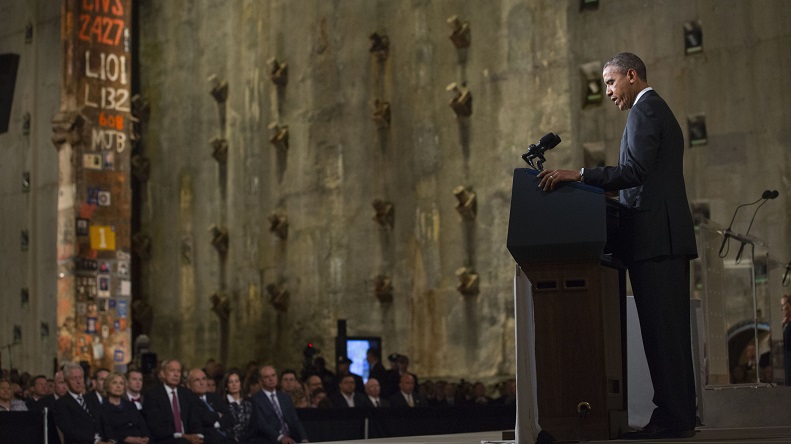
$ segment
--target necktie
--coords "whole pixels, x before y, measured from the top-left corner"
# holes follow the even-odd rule
[[[409,407],[414,407],[414,404],[413,399],[411,394],[407,395],[407,402]]]
[[[205,394],[201,399],[210,411],[214,413],[215,411],[212,407],[208,402],[205,396]]]
[[[177,397],[176,389],[171,390],[172,398],[172,403],[173,417],[175,429],[176,433],[183,433],[182,423],[181,421],[179,405]]]
[[[77,398],[78,402],[84,411],[90,415],[91,413],[82,395],[77,395],[79,396]]]
[[[286,436],[288,436],[288,426],[284,419],[283,415],[277,400],[275,393],[271,393],[271,401],[278,417],[281,423],[281,433]]]
[[[380,407],[380,403],[378,398],[376,399],[375,400],[375,405],[376,407]]]

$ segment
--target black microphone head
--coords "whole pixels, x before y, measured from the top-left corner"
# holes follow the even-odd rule
[[[550,149],[553,148],[558,145],[561,141],[561,139],[558,135],[554,135],[554,138],[549,147]]]
[[[545,147],[551,145],[554,140],[557,136],[554,133],[550,132],[545,135],[541,138],[537,144],[540,147]]]
[[[779,192],[777,190],[773,190],[771,193],[771,195],[770,199],[774,199],[778,197],[779,196]]]
[[[762,194],[761,198],[764,199],[772,199],[772,191],[770,190],[765,190]]]

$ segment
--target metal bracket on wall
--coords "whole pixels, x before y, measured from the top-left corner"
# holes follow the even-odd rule
[[[446,86],[446,90],[455,93],[449,104],[458,117],[467,117],[471,115],[472,111],[472,97],[470,91],[465,86],[461,86],[454,82]]]
[[[479,275],[472,269],[468,267],[459,267],[455,273],[459,281],[459,285],[455,288],[464,296],[475,296],[479,294]]]
[[[454,188],[453,193],[456,197],[458,201],[456,207],[456,211],[464,218],[468,220],[474,220],[477,214],[477,193],[467,190],[464,186],[460,185]]]
[[[371,41],[371,45],[369,51],[380,62],[384,62],[388,58],[389,52],[389,37],[386,35],[381,35],[375,32],[368,37]]]
[[[468,48],[471,43],[471,35],[469,22],[460,20],[456,14],[447,19],[447,22],[453,31],[449,37],[457,49],[461,49]]]
[[[373,107],[373,111],[372,118],[379,128],[389,128],[391,120],[390,104],[386,101],[382,101],[377,98],[374,100]]]
[[[288,125],[281,125],[275,122],[274,122],[269,125],[269,129],[273,131],[273,135],[270,139],[270,143],[278,149],[282,151],[287,151],[289,147],[289,136]]]
[[[269,216],[270,226],[269,231],[275,234],[279,239],[286,240],[288,237],[288,221],[287,216],[280,214],[274,213]]]
[[[289,299],[290,295],[289,292],[284,284],[280,284],[270,283],[266,288],[270,296],[270,303],[274,306],[277,311],[282,312],[287,312],[289,304]]]
[[[383,303],[387,303],[392,302],[393,298],[393,288],[392,281],[390,277],[385,275],[379,274],[374,279],[374,293],[379,302]]]
[[[271,81],[276,85],[280,87],[285,87],[288,82],[288,64],[284,62],[279,61],[275,58],[271,58],[267,61],[267,65],[269,68],[269,72]]]
[[[224,80],[220,81],[216,75],[210,75],[208,78],[211,87],[210,92],[214,99],[219,103],[223,103],[227,100],[228,94],[228,83]]]
[[[372,219],[382,228],[387,228],[392,229],[394,226],[394,207],[392,203],[379,199],[375,199],[372,203],[375,213]]]

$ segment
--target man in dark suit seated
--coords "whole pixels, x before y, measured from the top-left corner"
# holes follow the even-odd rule
[[[366,395],[369,407],[379,408],[380,407],[390,407],[389,401],[380,397],[381,389],[380,383],[377,379],[372,377],[373,378],[369,378],[365,385]]]
[[[333,394],[337,392],[339,388],[339,384],[344,376],[349,375],[353,377],[355,382],[355,391],[361,394],[364,394],[364,382],[361,376],[351,372],[350,367],[353,361],[351,361],[347,356],[339,356],[337,362],[337,373],[335,377],[333,386],[328,389],[328,393]]]
[[[406,373],[402,375],[399,387],[399,391],[391,396],[389,400],[391,407],[397,408],[409,407],[422,407],[427,406],[427,403],[423,397],[414,390],[415,386],[415,380],[413,375],[409,373]]]
[[[220,401],[219,394],[207,392],[207,377],[204,371],[196,368],[189,371],[188,384],[190,389],[200,402],[198,403],[202,412],[201,418],[202,430],[206,444],[224,444],[233,442],[230,438],[234,424],[234,420],[231,414],[227,403]]]
[[[37,375],[30,380],[29,385],[29,390],[30,396],[24,401],[29,411],[40,411],[43,409],[36,407],[39,401],[48,395],[49,391],[47,379],[45,375]]]
[[[55,403],[58,398],[66,394],[68,389],[64,380],[62,372],[57,372],[53,382],[53,388],[56,393],[49,393],[48,381],[44,375],[36,376],[31,382],[31,397],[26,402],[29,411],[36,411],[43,412],[46,407],[47,415],[49,443],[60,443],[54,419],[54,413]]]
[[[104,368],[100,368],[95,371],[92,380],[91,378],[92,389],[88,392],[87,397],[93,397],[97,403],[99,405],[103,404],[104,400],[104,383],[106,379],[110,372]]]
[[[338,391],[330,395],[330,400],[334,408],[345,408],[364,407],[369,406],[366,396],[355,391],[356,384],[355,379],[350,373],[342,377],[339,384]]]
[[[180,385],[182,377],[182,364],[177,360],[167,360],[162,363],[159,376],[163,383],[155,385],[145,394],[142,411],[152,439],[150,444],[202,444],[204,440],[201,423],[201,410],[196,397],[187,389]]]
[[[266,365],[260,368],[260,379],[262,390],[252,396],[255,436],[253,441],[265,444],[293,444],[297,442],[308,442],[307,436],[303,427],[297,416],[296,410],[289,395],[277,391],[278,379],[276,370],[272,366]]]
[[[90,444],[105,443],[100,438],[100,425],[99,421],[100,407],[92,397],[84,396],[85,388],[85,378],[83,368],[78,364],[70,362],[64,365],[63,373],[69,391],[55,402],[55,420],[58,428],[62,432],[64,439],[64,444]]]
[[[127,386],[125,395],[126,399],[135,404],[135,405],[138,410],[142,410],[142,393],[141,393],[143,386],[143,375],[141,371],[136,369],[129,369],[126,374],[126,386]]]

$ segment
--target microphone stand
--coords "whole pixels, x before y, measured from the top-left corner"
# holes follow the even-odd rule
[[[788,287],[791,282],[791,278],[790,280],[791,274],[791,261],[789,261],[789,262],[786,266],[785,272],[783,277],[782,284],[783,287]]]
[[[728,240],[736,235],[731,229],[739,209],[746,206],[750,206],[755,204],[763,200],[769,200],[762,196],[762,197],[755,201],[751,203],[742,204],[736,207],[731,221],[729,225],[723,232],[724,237],[719,251],[719,258],[725,258],[729,251],[729,244]],[[723,255],[726,244],[728,245],[728,248]]]
[[[747,230],[744,235],[745,237],[749,235],[749,232],[754,221],[758,211],[769,199],[764,198],[764,200],[756,209],[754,213],[750,223]],[[741,260],[741,256],[745,247],[746,243],[745,241],[741,241],[741,245],[739,250],[735,259],[735,264],[739,264]],[[750,241],[751,245],[753,243]]]

